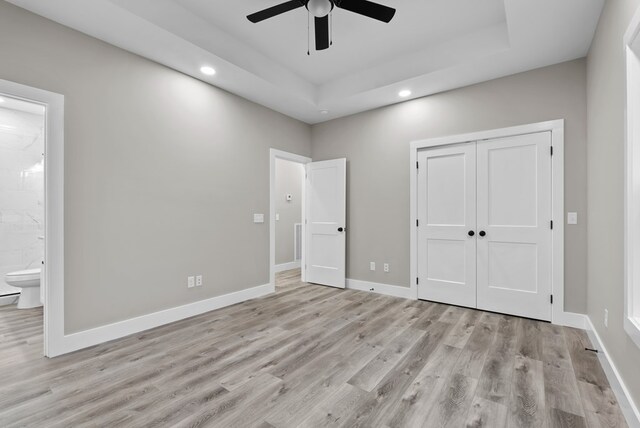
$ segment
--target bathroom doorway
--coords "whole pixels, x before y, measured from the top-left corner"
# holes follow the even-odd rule
[[[43,294],[39,292],[40,286],[20,287],[24,284],[34,285],[39,283],[41,267],[44,261],[44,219],[45,213],[44,202],[45,106],[39,104],[5,96],[0,97],[0,304],[18,304],[18,299],[30,293],[34,296],[27,303],[23,297],[22,308],[41,306]]]
[[[58,94],[0,79],[0,308],[6,317],[16,313],[21,322],[4,323],[3,335],[14,333],[21,337],[28,333],[27,324],[33,329],[34,355],[56,356],[68,352],[71,347],[68,338],[64,333],[64,208],[64,97]],[[32,313],[34,317],[30,325],[22,321],[29,318]]]

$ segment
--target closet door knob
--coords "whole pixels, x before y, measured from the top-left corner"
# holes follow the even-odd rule
[[[482,238],[483,237],[486,235],[486,232],[484,231],[480,231],[479,234]]]
[[[340,227],[336,230],[338,230],[338,232],[343,232],[345,229],[342,227]]]
[[[469,236],[473,237],[475,234],[476,233],[472,230],[471,229],[468,233]]]

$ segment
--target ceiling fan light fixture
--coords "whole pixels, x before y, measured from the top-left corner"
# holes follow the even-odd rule
[[[328,15],[331,11],[333,7],[333,3],[329,0],[309,0],[306,5],[306,7],[311,14],[317,18],[321,18]]]

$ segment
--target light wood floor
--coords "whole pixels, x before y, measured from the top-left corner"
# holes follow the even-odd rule
[[[279,274],[277,294],[223,309],[51,360],[41,357],[42,310],[17,310],[12,307],[0,307],[0,427],[150,426],[283,427],[303,426],[392,427],[622,427],[627,426],[595,354],[584,349],[591,346],[585,332],[528,320],[426,302],[405,300],[361,292],[300,284],[297,271]]]

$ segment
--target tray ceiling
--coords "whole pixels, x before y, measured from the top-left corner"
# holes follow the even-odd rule
[[[311,56],[307,55],[307,12],[301,8],[257,24],[250,23],[245,16],[283,1],[249,0],[231,2],[220,0],[60,0],[43,2],[39,0],[8,0],[14,4],[200,79],[308,123],[314,123],[402,101],[398,96],[399,89],[410,89],[414,98],[585,56],[592,40],[604,0],[434,0],[422,1],[379,0],[384,4],[398,9],[394,18],[388,25],[337,8],[333,14],[333,47],[321,52],[313,51],[313,22],[311,26]],[[217,69],[216,76],[205,77],[198,71],[205,63]]]

